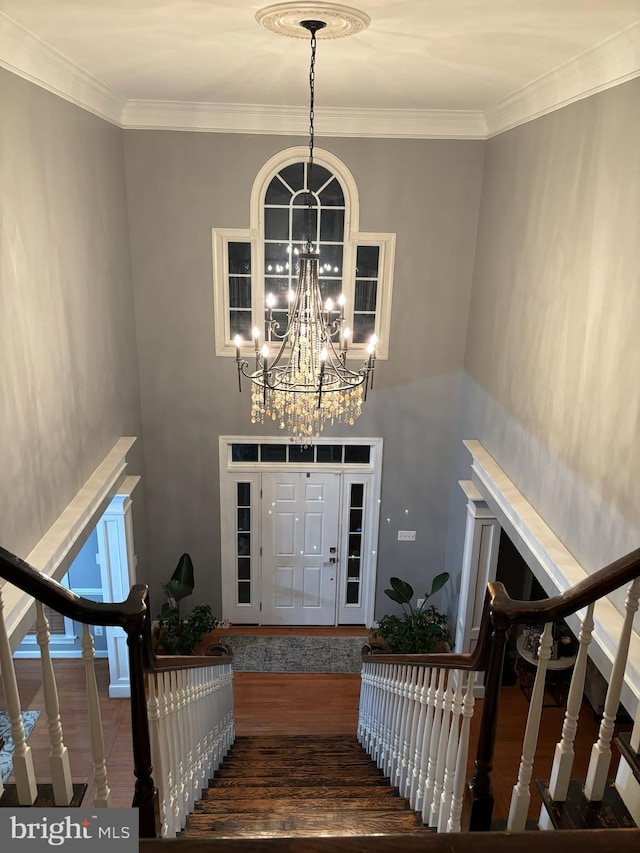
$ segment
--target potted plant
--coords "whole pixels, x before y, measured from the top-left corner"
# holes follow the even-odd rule
[[[158,622],[154,632],[156,652],[175,655],[191,655],[195,647],[202,641],[204,636],[224,624],[215,617],[210,605],[196,605],[188,616],[182,618],[180,614],[180,602],[194,591],[194,571],[192,561],[189,554],[185,553],[181,557],[171,578],[162,588],[167,598],[157,617]]]
[[[375,636],[383,639],[393,654],[419,654],[437,651],[449,651],[451,639],[446,616],[433,605],[428,605],[427,601],[443,587],[449,579],[449,572],[443,572],[434,578],[430,592],[425,593],[424,599],[419,606],[412,604],[414,590],[410,584],[396,577],[390,579],[391,589],[386,589],[385,594],[391,599],[401,605],[403,612],[401,616],[391,614],[383,616],[379,621]]]

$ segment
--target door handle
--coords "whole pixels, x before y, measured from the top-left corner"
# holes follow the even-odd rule
[[[335,557],[330,557],[329,559],[329,563],[333,564],[337,563],[337,558]]]

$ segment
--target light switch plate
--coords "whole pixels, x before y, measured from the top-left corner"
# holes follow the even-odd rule
[[[416,537],[416,531],[398,530],[398,541],[415,541]]]

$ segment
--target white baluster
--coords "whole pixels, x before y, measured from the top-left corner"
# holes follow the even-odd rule
[[[8,716],[10,721],[11,735],[14,743],[13,762],[13,767],[19,806],[32,806],[38,795],[32,756],[30,748],[26,742],[21,712],[21,704],[12,656],[3,615],[4,605],[0,586],[0,671],[2,677]]]
[[[449,730],[451,723],[451,713],[453,702],[453,672],[449,671],[447,675],[448,683],[444,698],[442,718],[434,783],[432,800],[429,821],[429,826],[438,827],[440,803],[444,785],[444,778],[449,736]]]
[[[464,700],[463,685],[464,679],[462,671],[455,671],[452,675],[452,682],[457,685],[454,693],[451,711],[451,719],[447,749],[445,760],[445,766],[443,788],[440,800],[440,807],[438,815],[438,832],[446,832],[450,816],[457,761],[458,750],[460,741],[460,722]]]
[[[429,685],[426,696],[426,712],[424,720],[423,730],[422,749],[419,761],[417,790],[416,795],[415,810],[421,812],[423,808],[427,775],[434,715],[436,704],[436,695],[439,670],[434,668],[430,673]]]
[[[425,729],[425,722],[427,711],[427,698],[431,676],[431,669],[425,666],[422,670],[422,676],[416,698],[419,705],[417,717],[416,733],[414,746],[413,769],[409,789],[409,800],[412,809],[418,810],[418,791],[421,768],[421,762],[424,743],[426,734]]]
[[[411,702],[412,678],[412,668],[405,665],[402,669],[402,678],[400,686],[400,694],[399,713],[396,725],[398,733],[398,739],[397,762],[395,769],[395,783],[401,792],[406,778],[408,753],[407,733],[409,722],[409,718]]]
[[[426,671],[426,667],[416,667],[412,688],[412,694],[411,723],[408,744],[407,774],[402,794],[409,799],[412,807],[411,796],[411,791],[415,789],[417,777],[417,749],[420,738],[419,729],[419,720],[423,707],[421,702],[422,688]]]
[[[438,684],[435,696],[433,715],[431,723],[431,735],[429,739],[429,746],[426,775],[422,806],[422,816],[424,824],[429,823],[431,808],[433,800],[438,755],[444,703],[446,670],[442,669],[438,671]]]
[[[385,682],[385,690],[384,709],[381,721],[380,736],[381,744],[379,756],[378,765],[383,772],[388,776],[393,742],[391,734],[391,723],[393,714],[395,678],[396,665],[389,665]]]
[[[169,767],[170,800],[167,806],[171,808],[171,816],[167,815],[168,835],[173,838],[181,828],[181,803],[179,786],[180,778],[178,770],[179,760],[176,749],[176,736],[171,677],[171,672],[164,672],[159,674],[159,682],[161,686],[159,693],[160,699],[161,722],[163,718],[162,713],[163,702],[165,707],[163,730],[166,742]]]
[[[167,728],[167,721],[168,707],[164,672],[156,675],[150,675],[149,678],[154,680],[158,699],[158,722],[159,744],[162,764],[164,772],[164,787],[165,809],[164,818],[166,825],[166,837],[174,837],[176,833],[175,822],[175,785],[174,781],[175,775]]]
[[[517,783],[513,788],[507,827],[511,831],[524,831],[526,824],[530,800],[530,785],[537,742],[544,695],[547,666],[551,651],[552,639],[552,623],[547,623],[542,634],[539,647],[538,664],[530,702]]]
[[[476,672],[469,672],[467,677],[466,690],[462,710],[462,722],[456,766],[450,815],[447,825],[447,832],[461,832],[461,817],[467,780],[467,768],[470,730],[471,719],[473,715],[475,699],[474,690]]]
[[[579,646],[567,700],[567,704],[560,742],[556,745],[549,787],[549,795],[553,801],[565,801],[571,776],[574,758],[574,744],[583,697],[589,646],[594,625],[593,617],[594,603],[590,603],[580,630],[578,640]]]
[[[49,761],[54,799],[56,806],[70,805],[73,797],[73,789],[68,750],[63,741],[63,732],[60,719],[58,694],[54,671],[50,654],[49,642],[50,638],[49,625],[41,602],[36,600],[36,637],[40,650],[45,710],[47,715],[50,746]]]
[[[95,655],[93,639],[88,626],[83,623],[81,644],[82,650],[82,658],[84,663],[90,735],[91,739],[92,759],[96,792],[93,805],[97,807],[110,807],[112,803],[111,791],[108,784],[99,696],[95,673]]]
[[[628,655],[634,616],[638,608],[638,601],[640,597],[640,578],[636,578],[629,587],[625,603],[625,617],[607,691],[604,710],[597,741],[592,748],[584,789],[586,799],[592,801],[600,801],[603,797],[611,759],[611,750],[610,745],[614,730],[615,721],[619,704]]]
[[[147,715],[149,727],[153,776],[158,792],[159,809],[161,828],[161,837],[167,837],[167,810],[166,806],[167,800],[166,767],[162,754],[160,743],[160,722],[159,703],[157,695],[155,678],[153,674],[147,677]]]
[[[399,757],[399,736],[402,696],[405,667],[401,665],[398,665],[393,686],[393,711],[390,720],[390,735],[391,751],[388,775],[392,785],[397,785],[396,774]]]
[[[176,828],[178,832],[184,827],[186,814],[185,804],[186,798],[185,773],[185,767],[180,720],[180,698],[178,686],[178,677],[176,671],[170,671],[168,675],[170,704],[170,713],[169,728],[174,756],[174,767],[176,771],[176,782],[175,789],[177,817],[176,822]]]

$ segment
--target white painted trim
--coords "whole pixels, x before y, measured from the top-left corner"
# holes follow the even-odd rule
[[[307,136],[309,123],[308,107],[163,101],[128,100],[122,115],[122,127],[129,129],[162,129],[169,130],[270,135]],[[325,108],[315,110],[315,125],[318,136],[327,137],[445,139],[486,139],[486,122],[481,110],[423,110],[401,109]]]
[[[473,457],[472,466],[476,484],[516,548],[544,588],[563,592],[588,577],[588,573],[576,560],[478,440],[463,442]],[[589,653],[597,667],[608,681],[616,654],[618,640],[624,618],[607,597],[597,602],[594,615],[595,627]],[[633,632],[622,694],[622,702],[630,715],[635,718],[640,704],[640,635]],[[578,635],[583,611],[566,619],[574,634]]]
[[[0,11],[0,66],[70,102],[122,128],[122,115],[126,100],[41,40],[5,13]]]
[[[126,455],[135,441],[135,437],[123,437],[118,440],[113,448],[29,554],[25,558],[27,562],[47,576],[59,579],[65,574],[83,543],[81,537],[84,530],[94,526],[122,482],[126,466]],[[34,599],[14,586],[7,583],[3,591],[5,606],[5,621],[12,648],[16,648],[34,621]]]
[[[212,269],[213,279],[214,323],[216,356],[235,357],[235,348],[230,339],[230,330],[229,326],[230,314],[228,279],[228,242],[251,242],[252,270],[251,274],[252,314],[252,327],[256,325],[255,314],[256,288],[254,283],[257,282],[254,259],[260,254],[257,250],[257,231],[253,229],[231,228],[212,228],[212,246],[213,260]],[[246,358],[253,354],[253,347],[250,339],[242,354]]]
[[[621,84],[640,75],[640,23],[635,23],[580,55],[524,86],[485,111],[488,138],[597,93]]]
[[[341,108],[317,108],[316,127],[320,136],[434,139],[485,139],[583,98],[615,86],[640,75],[640,23],[635,23],[605,41],[519,89],[486,110],[433,110]],[[15,74],[125,129],[171,130],[308,136],[308,109],[304,107],[126,99],[92,76],[0,11],[0,65]]]

